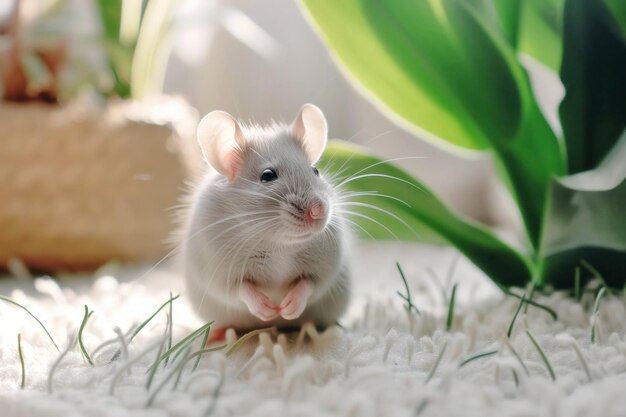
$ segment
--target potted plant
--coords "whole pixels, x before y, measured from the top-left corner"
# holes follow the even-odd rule
[[[493,230],[452,213],[424,184],[399,169],[347,143],[336,142],[327,149],[328,170],[341,170],[344,188],[363,194],[355,207],[363,217],[355,219],[361,229],[373,238],[433,239],[448,242],[459,249],[501,287],[535,285],[578,290],[591,277],[605,280],[603,285],[622,289],[626,281],[626,74],[626,7],[618,0],[487,1],[469,2],[458,0],[426,1],[326,0],[302,0],[311,22],[350,78],[359,85],[376,104],[400,124],[445,147],[492,153],[501,179],[513,196],[526,230],[523,250],[505,243]],[[560,126],[551,126],[538,103],[523,61],[531,59],[559,74],[566,93],[559,110]]]
[[[76,33],[71,7],[64,1],[32,2],[16,0],[9,14],[1,20],[1,79],[0,124],[2,128],[0,143],[0,229],[0,268],[14,258],[22,259],[29,267],[46,270],[94,268],[112,259],[125,261],[152,259],[164,254],[164,240],[172,229],[172,207],[177,205],[185,175],[181,142],[195,124],[195,112],[181,101],[160,96],[160,84],[167,57],[166,42],[170,23],[170,1],[127,2],[102,0],[80,17],[95,15],[103,31],[94,34]]]

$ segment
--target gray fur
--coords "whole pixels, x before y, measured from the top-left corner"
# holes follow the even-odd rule
[[[243,164],[237,177],[231,182],[224,176],[214,173],[207,174],[198,188],[193,198],[183,244],[183,255],[188,292],[194,307],[206,320],[214,320],[217,326],[244,329],[263,327],[270,325],[293,325],[311,321],[318,325],[327,326],[333,324],[345,310],[349,299],[350,273],[348,262],[348,228],[339,214],[333,211],[337,198],[335,190],[324,178],[323,172],[319,177],[314,174],[302,144],[294,138],[292,128],[284,125],[274,124],[269,127],[241,127],[247,145],[242,150]],[[296,278],[301,277],[311,280],[314,289],[303,314],[295,320],[286,320],[281,317],[265,322],[251,314],[237,294],[245,276],[253,278],[261,292],[278,304]],[[302,227],[289,212],[291,204],[306,205],[316,198],[322,201],[329,211],[326,222],[310,236],[298,238]],[[261,183],[260,174],[269,166],[278,170],[278,179],[270,183]]]

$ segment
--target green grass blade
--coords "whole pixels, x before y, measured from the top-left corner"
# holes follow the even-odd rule
[[[454,315],[455,301],[457,286],[459,284],[454,284],[452,288],[447,317],[446,324],[446,331],[448,332],[451,330],[453,322]]]
[[[174,360],[179,356],[182,351],[192,343],[208,329],[211,327],[214,322],[210,321],[194,331],[181,340],[169,349],[160,357],[158,361],[149,368],[149,370],[158,365],[168,357],[174,353]]]
[[[513,330],[514,325],[521,309],[526,300],[525,295],[524,293],[521,297],[513,317],[507,331],[507,337],[510,338]]]
[[[228,357],[237,351],[238,351],[241,346],[247,341],[255,336],[267,332],[271,332],[275,328],[271,327],[267,328],[258,329],[251,331],[242,336],[228,349],[226,353],[226,357]]]
[[[21,335],[19,332],[17,337],[18,349],[18,353],[20,362],[21,370],[21,379],[20,388],[24,390],[26,378],[24,360],[22,351],[21,340]]]
[[[526,333],[539,354],[545,365],[553,381],[556,381],[556,376],[552,367],[547,357],[537,341],[531,333],[527,329]]]
[[[180,297],[180,295],[177,295],[172,298],[172,297],[167,301],[162,304],[156,311],[136,328],[133,332],[129,338],[128,343],[130,344],[132,341],[147,324],[166,306],[172,303],[172,302]],[[112,357],[110,363],[118,359],[122,351],[118,350]]]
[[[556,321],[558,317],[557,313],[552,309],[546,306],[536,302],[527,298],[524,303],[528,305],[531,305],[544,311],[547,313]],[[507,295],[520,299],[523,297],[501,286],[499,286],[502,291]]]
[[[84,358],[85,358],[92,367],[94,364],[91,358],[87,352],[83,343],[82,336],[83,331],[89,319],[93,313],[93,311],[89,312],[88,306],[86,304],[84,307],[84,316],[79,329],[78,338],[79,345]]]
[[[189,346],[183,349],[183,356],[179,362],[173,368],[163,379],[155,389],[149,397],[146,403],[146,407],[150,407],[153,403],[159,393],[171,379],[173,377],[181,372],[184,366],[187,362],[187,357],[189,353]]]
[[[600,302],[606,291],[606,287],[602,287],[598,292],[595,301],[593,311],[593,323],[591,329],[591,343],[594,344],[596,343],[596,326],[599,312]]]
[[[194,371],[196,368],[196,366],[198,362],[202,355],[206,354],[204,353],[209,353],[222,350],[228,347],[227,343],[226,344],[221,345],[209,348],[203,348],[196,351],[190,355],[187,359],[187,361],[191,360],[196,357],[196,364],[193,369]]]
[[[461,362],[458,367],[461,368],[466,365],[478,359],[491,356],[498,353],[498,352],[499,351],[495,350],[494,351],[490,351],[477,354],[466,359]]]
[[[213,413],[216,407],[218,398],[222,388],[225,382],[225,377],[222,373],[218,382],[211,396],[211,401],[209,405],[205,411],[202,416],[205,417],[210,417]]]
[[[513,355],[519,363],[526,374],[527,376],[531,375],[527,367],[522,359],[516,350],[513,346],[509,338],[503,338],[503,341],[507,346]]]
[[[147,376],[146,385],[146,390],[150,390],[155,375],[158,368],[158,364],[161,357],[166,342],[166,338],[163,338],[162,342],[159,345],[158,351],[152,366],[149,369],[148,378]]]
[[[170,324],[171,322],[168,338],[168,349],[171,348],[172,344],[172,336],[173,330],[172,332],[173,326],[173,311],[172,294],[170,291],[169,296],[170,294],[169,303],[169,310]]]
[[[407,302],[407,308],[409,311],[414,310],[419,314],[421,314],[419,310],[412,302],[411,297],[411,293],[406,279],[402,269],[398,261],[396,265],[406,291],[406,296],[399,292],[396,293]]]
[[[172,297],[167,301],[162,304],[152,315],[138,326],[130,337],[129,342],[133,340],[142,329],[167,305],[172,303],[172,302],[180,297],[180,295],[177,295],[172,298]]]
[[[205,332],[202,340],[201,347],[203,349],[205,348],[209,337],[210,329],[209,327]],[[196,370],[199,364],[202,355],[200,354],[198,355],[197,356],[196,361],[192,369],[192,372]],[[192,356],[196,355],[194,353]]]
[[[433,377],[434,376],[448,345],[447,341],[443,346],[438,355],[435,362],[428,375],[424,383],[426,385]]]
[[[530,302],[532,302],[537,288],[536,281],[534,278],[530,286],[530,290],[527,297],[524,297]],[[528,312],[529,303],[528,303],[524,305],[524,314],[527,314]]]
[[[7,297],[0,295],[0,300],[2,300],[9,303],[14,305],[22,309],[28,313],[40,326],[44,331],[50,340],[51,342],[57,350],[57,351],[61,351],[50,334],[47,329],[39,319],[25,307],[19,303]]]

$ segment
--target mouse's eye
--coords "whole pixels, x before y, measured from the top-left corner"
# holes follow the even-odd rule
[[[272,168],[268,168],[263,171],[263,172],[260,178],[261,182],[269,182],[273,181],[278,178],[277,172],[273,169]]]
[[[316,176],[319,176],[319,171],[314,165],[312,168],[313,172]]]

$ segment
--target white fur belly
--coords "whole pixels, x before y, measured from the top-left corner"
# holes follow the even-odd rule
[[[297,277],[298,271],[294,254],[282,252],[273,254],[265,253],[263,257],[258,257],[248,266],[247,271],[251,278],[255,280],[260,290],[268,296],[273,301],[280,302],[288,290],[291,282]]]

